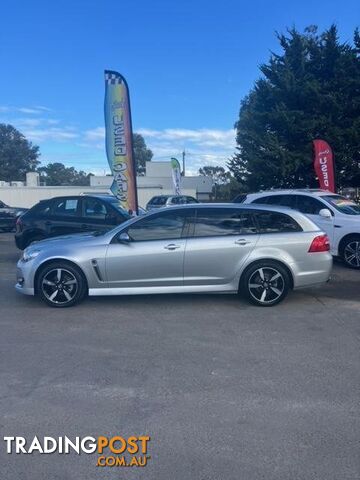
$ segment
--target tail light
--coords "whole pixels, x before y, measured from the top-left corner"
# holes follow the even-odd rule
[[[310,253],[312,253],[325,252],[330,250],[330,244],[328,236],[325,234],[326,235],[321,235],[314,238],[312,242],[308,251]]]
[[[16,227],[18,231],[21,231],[23,223],[22,224],[21,217],[18,217],[16,221]]]

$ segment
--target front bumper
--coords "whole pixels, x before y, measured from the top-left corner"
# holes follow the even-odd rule
[[[16,274],[17,282],[15,286],[16,291],[26,295],[30,295],[34,296],[35,294],[35,290],[31,281],[28,273],[26,267],[24,269],[22,266],[27,264],[25,264],[20,259],[17,265],[17,270]]]

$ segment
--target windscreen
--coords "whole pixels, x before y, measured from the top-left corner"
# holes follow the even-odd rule
[[[336,209],[342,213],[350,215],[360,215],[360,206],[351,200],[348,199],[339,195],[328,195],[320,197]]]

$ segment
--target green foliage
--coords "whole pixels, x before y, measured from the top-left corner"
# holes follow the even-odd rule
[[[205,166],[199,169],[199,174],[202,175],[211,177],[213,181],[212,199],[218,201],[229,201],[233,199],[240,191],[246,191],[246,186],[242,182],[238,182],[231,173],[220,166]]]
[[[48,165],[40,167],[37,171],[40,173],[41,182],[43,182],[50,186],[86,186],[90,185],[90,176],[93,174],[86,174],[83,170],[78,171],[73,167],[66,167],[61,163],[49,163]]]
[[[10,125],[0,124],[0,180],[6,181],[25,180],[26,173],[30,171],[34,171],[39,163],[38,158],[40,155],[38,146],[35,146],[24,137],[17,129]]]
[[[303,34],[293,29],[289,30],[287,35],[277,35],[282,50],[281,54],[272,53],[269,63],[262,65],[260,69],[263,75],[241,104],[239,119],[235,125],[237,132],[237,152],[229,162],[229,168],[239,181],[245,181],[251,190],[274,187],[285,188],[318,186],[313,168],[312,140],[319,138],[326,140],[333,148],[336,164],[336,179],[338,186],[360,186],[360,36],[358,30],[354,31],[354,45],[339,42],[337,28],[333,25],[321,35],[314,26],[308,27]]]
[[[142,176],[146,175],[145,174],[146,161],[151,161],[153,154],[151,150],[147,148],[144,138],[139,133],[133,133],[133,144],[137,175]]]

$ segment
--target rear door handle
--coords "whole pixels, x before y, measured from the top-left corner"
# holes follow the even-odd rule
[[[168,250],[175,250],[180,248],[180,245],[172,244],[168,244],[170,245],[166,245],[164,248]]]
[[[246,245],[251,243],[251,242],[244,239],[239,239],[235,241],[235,244],[240,245]]]

